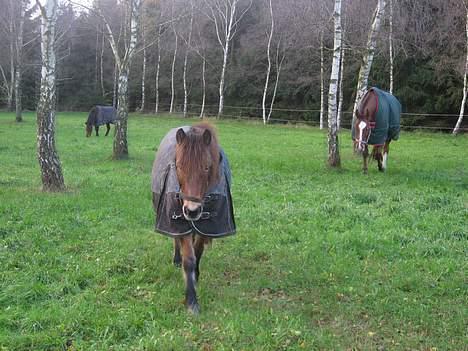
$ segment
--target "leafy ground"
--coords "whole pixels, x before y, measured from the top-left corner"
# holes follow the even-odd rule
[[[13,114],[1,113],[0,126],[0,350],[367,350],[466,350],[467,327],[467,278],[468,138],[439,134],[405,133],[392,146],[387,174],[378,173],[374,162],[367,177],[360,174],[361,161],[352,155],[348,132],[341,135],[343,172],[326,168],[326,135],[321,131],[307,127],[264,126],[253,123],[220,121],[215,123],[233,169],[234,181],[233,193],[238,231],[237,236],[216,241],[204,257],[199,292],[202,314],[197,318],[186,315],[183,304],[183,283],[180,272],[171,265],[171,240],[153,232],[154,221],[151,202],[150,176],[155,150],[164,134],[171,128],[196,121],[179,119],[132,116],[129,123],[129,161],[111,161],[112,137],[84,138],[85,113],[59,113],[57,129],[58,146],[68,192],[55,194],[40,192],[40,177],[35,151],[35,114],[27,114],[24,123],[15,124]]]

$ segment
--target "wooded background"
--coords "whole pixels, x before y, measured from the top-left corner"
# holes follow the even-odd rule
[[[393,30],[395,67],[394,78],[394,93],[401,101],[404,112],[419,113],[405,119],[405,125],[443,125],[454,128],[463,94],[463,79],[466,56],[465,19],[466,13],[464,0],[394,0]],[[216,114],[218,107],[218,91],[223,55],[209,10],[209,1],[193,0],[193,19],[189,0],[145,0],[141,13],[138,46],[130,70],[129,101],[130,111],[142,108],[142,77],[145,77],[145,98],[144,111],[155,112],[155,82],[158,52],[161,56],[159,82],[160,111],[168,111],[171,100],[171,74],[174,61],[174,113],[184,110],[183,67],[187,53],[187,70],[188,112],[198,115],[202,98],[202,58],[206,58],[206,113]],[[123,46],[126,33],[124,22],[126,7],[118,0],[100,0],[82,7],[79,1],[64,1],[58,9],[57,48],[57,109],[69,111],[86,111],[96,104],[112,104],[115,99],[115,62],[106,34],[106,29],[97,9],[101,8],[104,15]],[[277,90],[273,118],[318,122],[320,105],[320,39],[323,34],[325,79],[330,77],[333,43],[333,0],[272,0],[275,29],[271,41],[272,81],[276,72],[276,56],[284,57]],[[236,26],[229,53],[226,77],[224,115],[229,116],[260,117],[267,65],[267,48],[270,25],[269,0],[240,0],[237,14],[245,13]],[[358,74],[377,0],[350,0],[343,2],[342,12],[346,61],[343,74],[344,111],[352,111]],[[21,1],[0,0],[0,49],[1,81],[0,108],[13,109],[15,70]],[[22,59],[22,97],[24,109],[35,110],[39,96],[40,80],[40,24],[37,8],[25,5]],[[389,28],[387,15],[380,34],[368,85],[389,89]],[[455,116],[429,116],[436,113],[451,114]],[[270,98],[274,84],[270,84],[269,93]],[[190,27],[192,32],[189,46],[188,41]],[[143,76],[144,56],[147,62]]]

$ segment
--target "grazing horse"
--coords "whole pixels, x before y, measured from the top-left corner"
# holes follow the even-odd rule
[[[379,171],[384,172],[387,167],[387,163],[389,150],[389,145],[392,140],[398,140],[400,129],[401,104],[394,96],[389,93],[374,87],[367,91],[361,100],[353,121],[352,128],[352,135],[354,146],[354,151],[363,156],[363,171],[366,175],[368,171],[368,155],[369,157],[368,145],[373,145],[371,157],[377,161]]]
[[[106,124],[107,130],[105,136],[109,135],[110,128],[110,124],[115,122],[117,119],[117,111],[115,107],[111,106],[99,106],[99,105],[92,108],[85,123],[86,129],[86,137],[91,136],[93,127],[95,128],[96,136],[99,136],[99,126]]]
[[[156,224],[155,229],[160,233],[174,238],[174,251],[173,262],[177,267],[182,265],[185,284],[185,303],[189,312],[198,314],[200,309],[197,299],[196,287],[200,274],[200,263],[205,246],[214,238],[235,234],[235,225],[230,191],[231,175],[228,160],[218,143],[216,135],[210,124],[203,123],[195,126],[172,129],[162,140],[157,152],[153,166],[152,175],[153,206],[156,213]]]

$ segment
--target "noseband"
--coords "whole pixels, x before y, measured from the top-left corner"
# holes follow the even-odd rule
[[[376,128],[375,127],[375,122],[367,122],[361,121],[359,124],[360,127],[361,127],[361,123],[363,123],[365,124],[364,129],[362,128],[360,128],[361,133],[359,139],[355,139],[355,141],[359,143],[359,144],[368,145],[368,142],[372,133],[372,129]],[[367,127],[369,130],[369,132],[365,141],[360,139],[362,139],[362,133]]]

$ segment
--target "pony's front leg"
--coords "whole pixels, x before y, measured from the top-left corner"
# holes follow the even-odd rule
[[[204,250],[205,244],[208,244],[211,240],[212,239],[205,238],[199,235],[196,235],[194,242],[194,247],[196,259],[196,266],[195,277],[197,282],[198,282],[200,274],[200,264],[201,260]]]
[[[368,150],[368,146],[366,145],[362,154],[363,156],[363,172],[364,174],[368,174],[368,158],[369,154]]]
[[[181,267],[182,257],[181,259],[180,247],[181,249],[180,239],[176,238],[174,240],[174,247],[173,262],[174,266],[179,267]]]
[[[387,140],[389,141],[386,141],[384,146],[383,153],[382,167],[382,171],[385,171],[387,167],[387,163],[389,150],[389,145],[391,141],[392,140]]]
[[[96,125],[95,128],[96,136],[99,136],[99,126]]]
[[[184,278],[186,287],[185,292],[185,304],[189,312],[194,314],[198,314],[200,309],[197,301],[196,290],[196,258],[193,245],[192,235],[187,235],[180,239],[181,248],[182,256],[182,262]]]
[[[107,130],[105,134],[105,136],[108,136],[110,129],[110,124],[108,123],[106,123]]]

